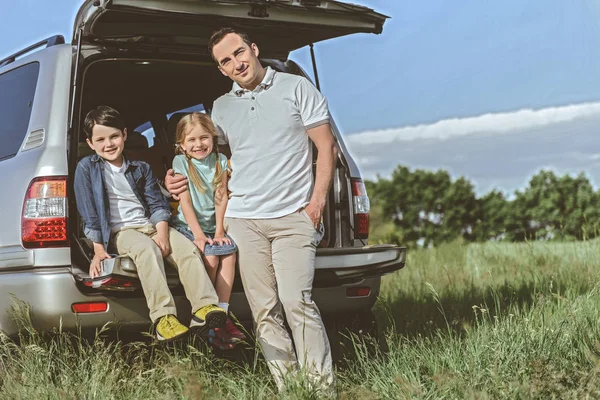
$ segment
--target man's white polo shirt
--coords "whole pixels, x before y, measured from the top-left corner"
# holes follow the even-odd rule
[[[257,219],[277,218],[294,212],[309,203],[313,184],[312,147],[306,130],[329,122],[329,114],[326,99],[306,78],[276,71],[268,67],[263,81],[251,92],[234,83],[231,91],[214,101],[212,117],[220,136],[219,142],[230,144],[232,174],[229,184],[231,194],[226,213],[226,217]]]

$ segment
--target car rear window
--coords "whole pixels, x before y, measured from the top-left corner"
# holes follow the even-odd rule
[[[28,129],[39,72],[39,63],[34,62],[15,69],[0,75],[0,161],[6,160],[15,156],[19,150],[27,133]]]

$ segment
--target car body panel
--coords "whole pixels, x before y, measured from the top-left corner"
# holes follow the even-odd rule
[[[20,150],[15,157],[0,162],[0,180],[4,189],[9,191],[11,195],[2,197],[1,205],[0,254],[0,269],[28,266],[32,267],[39,266],[64,265],[70,263],[70,248],[30,250],[24,249],[21,244],[21,217],[25,193],[32,179],[41,176],[68,176],[67,151],[67,140],[72,51],[72,46],[64,44],[54,46],[22,57],[0,69],[0,74],[8,73],[12,70],[34,62],[39,63],[40,67],[37,85],[34,97],[28,130]],[[31,134],[43,131],[43,139],[35,147],[23,148]]]
[[[87,295],[78,290],[69,265],[62,268],[4,272],[0,273],[3,289],[0,294],[0,330],[9,336],[18,333],[18,326],[13,319],[11,309],[18,308],[19,304],[26,304],[30,307],[31,317],[34,328],[42,330],[50,330],[60,327],[65,330],[100,328],[105,324],[110,322],[125,329],[144,330],[150,326],[149,312],[143,295],[132,297],[121,297],[109,294]],[[319,307],[321,312],[325,316],[362,310],[370,310],[376,300],[379,290],[379,278],[373,278],[359,282],[357,285],[371,287],[369,296],[358,298],[346,298],[346,290],[353,285],[325,288],[317,288],[313,290],[313,298]],[[237,318],[243,321],[251,321],[251,314],[244,292],[234,292],[230,302]],[[85,314],[75,314],[71,308],[73,304],[83,302],[108,302],[108,310],[104,312]],[[185,323],[190,317],[190,304],[183,296],[175,296],[178,314]]]

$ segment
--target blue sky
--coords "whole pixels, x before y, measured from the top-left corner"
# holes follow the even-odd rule
[[[329,99],[331,109],[366,177],[385,176],[399,163],[415,167],[448,169],[455,175],[464,175],[476,182],[478,193],[496,187],[509,192],[523,186],[531,174],[542,168],[553,168],[559,173],[575,173],[584,169],[594,182],[600,182],[600,165],[593,164],[600,159],[600,146],[593,139],[596,114],[594,103],[600,101],[600,3],[592,0],[507,0],[500,2],[476,0],[442,1],[353,0],[390,16],[381,35],[358,34],[315,45],[323,91]],[[3,5],[0,20],[0,55],[4,55],[57,32],[71,38],[73,19],[81,0],[20,0]],[[307,70],[311,70],[308,49],[301,49],[290,56]],[[381,130],[388,130],[388,141],[377,144],[370,139],[381,134]],[[518,111],[531,108],[532,115],[525,124]],[[452,136],[438,130],[436,126],[452,130]],[[497,122],[509,127],[498,134]],[[549,136],[554,146],[546,146]]]
[[[441,0],[413,1],[374,0],[360,2],[393,17],[386,22],[383,35],[357,35],[319,44],[319,62],[322,67],[323,89],[330,98],[346,132],[438,121],[442,119],[478,115],[483,113],[508,111],[526,107],[538,108],[596,100],[600,97],[600,2],[577,0],[568,3],[563,0],[518,0],[492,1],[470,0],[453,1]],[[309,60],[306,55],[301,61],[308,64]]]

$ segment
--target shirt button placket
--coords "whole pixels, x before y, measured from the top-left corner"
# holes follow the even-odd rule
[[[257,117],[256,114],[256,103],[255,101],[256,99],[254,94],[251,94],[250,98],[251,102],[250,107],[250,117],[252,121],[256,121]]]

